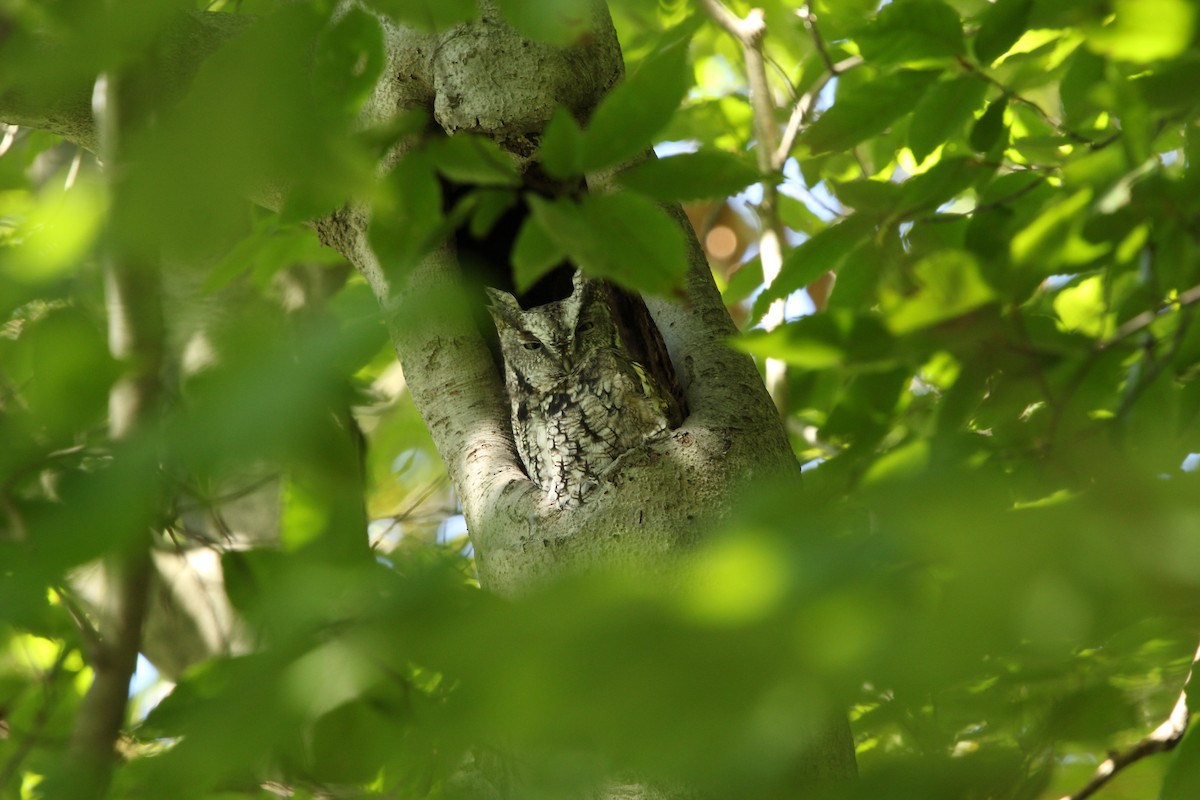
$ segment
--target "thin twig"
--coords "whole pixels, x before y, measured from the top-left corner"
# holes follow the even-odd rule
[[[805,93],[796,100],[779,145],[772,159],[775,169],[779,170],[790,156],[792,148],[801,129],[809,120],[821,93],[833,77],[863,63],[861,56],[851,56],[833,65],[837,72],[827,72]]]
[[[1178,295],[1174,300],[1163,303],[1161,307],[1153,311],[1147,310],[1133,317],[1120,326],[1110,337],[1099,342],[1095,346],[1097,350],[1104,350],[1148,327],[1165,311],[1177,306],[1181,308],[1200,302],[1200,284]]]
[[[1097,792],[1122,770],[1148,756],[1169,751],[1179,744],[1187,730],[1191,714],[1188,703],[1187,689],[1200,658],[1200,647],[1194,656],[1182,689],[1171,712],[1165,721],[1140,741],[1128,749],[1111,755],[1100,764],[1087,784],[1074,794],[1062,796],[1061,800],[1084,800]]]
[[[1104,142],[1098,142],[1065,127],[1063,123],[1052,116],[1037,103],[1021,95],[961,55],[957,60],[960,66],[970,74],[999,89],[1007,97],[1029,108],[1036,114],[1048,125],[1066,137],[1078,143],[1086,145],[1092,149],[1100,149],[1104,146]]]
[[[92,660],[93,682],[84,695],[75,718],[70,742],[71,760],[61,796],[74,800],[105,795],[115,763],[115,748],[125,721],[131,679],[136,668],[148,603],[152,565],[148,531],[137,531],[129,547],[109,552],[100,564],[106,575],[110,612],[101,616],[99,644]],[[115,443],[132,443],[154,425],[161,402],[160,376],[163,362],[163,330],[161,280],[158,264],[145,252],[126,245],[110,232],[106,242],[105,272],[110,354],[123,366],[123,373],[111,390],[109,400],[109,435]],[[93,97],[101,152],[107,165],[122,164],[120,135],[135,122],[145,123],[144,108],[138,108],[136,93],[119,91],[132,85],[114,74],[99,77]],[[110,177],[114,216],[128,211],[121,183]]]
[[[90,660],[94,660],[100,652],[102,647],[102,642],[100,634],[90,620],[80,604],[71,591],[64,585],[54,585],[53,590],[58,599],[74,622],[83,640],[84,652]]]
[[[813,41],[816,49],[831,76],[837,76],[841,70],[840,66],[833,61],[816,24],[817,19],[811,8],[811,3],[806,0],[796,14],[800,18]]]
[[[759,250],[765,283],[768,288],[781,272],[783,257],[782,248],[784,240],[783,226],[778,213],[778,189],[776,174],[780,167],[775,162],[779,146],[779,132],[775,119],[777,107],[770,91],[763,48],[766,31],[762,9],[753,9],[743,18],[738,18],[719,0],[697,0],[714,21],[741,44],[746,69],[757,144],[756,153],[757,163],[762,176],[762,198],[758,210],[760,222]],[[786,367],[782,361],[767,359],[766,367],[767,389],[781,414],[786,414]],[[771,305],[762,322],[764,329],[771,330],[783,322],[784,303],[780,299]]]
[[[921,218],[917,221],[928,224],[935,224],[959,221],[980,212],[1002,207],[1024,196],[1039,187],[1045,182],[1046,178],[1039,175],[1029,183],[1019,189],[990,202],[978,205],[966,212],[953,213],[933,214]]]

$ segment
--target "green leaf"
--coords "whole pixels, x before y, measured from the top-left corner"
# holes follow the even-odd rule
[[[513,266],[513,278],[518,294],[527,291],[543,276],[563,261],[567,256],[567,252],[547,231],[536,214],[527,216],[517,237],[511,257]]]
[[[250,271],[260,286],[266,286],[274,275],[299,263],[327,264],[339,262],[340,257],[320,243],[314,231],[299,225],[282,225],[276,217],[266,217],[253,232],[241,240],[212,267],[204,283],[204,291],[215,291],[228,285],[240,275]]]
[[[1106,60],[1085,48],[1081,47],[1067,60],[1067,68],[1061,80],[1059,89],[1064,113],[1064,124],[1079,125],[1086,122],[1099,112],[1111,109],[1115,101],[1111,87],[1106,82]]]
[[[815,0],[813,10],[821,22],[823,34],[827,37],[832,35],[838,38],[838,34],[845,35],[849,32],[862,26],[878,9],[879,3],[875,0]]]
[[[889,180],[863,179],[844,182],[831,182],[831,187],[840,202],[847,207],[855,210],[885,215],[896,208],[901,189],[900,185]]]
[[[974,257],[969,252],[949,249],[933,254],[917,263],[911,273],[916,286],[914,293],[901,293],[891,289],[883,289],[880,294],[880,301],[888,329],[894,334],[901,335],[956,318],[992,301],[995,296],[990,286],[983,280]]]
[[[584,134],[583,169],[589,171],[617,164],[645,151],[650,145],[653,136],[665,128],[684,97],[692,81],[688,64],[688,38],[675,40],[646,59],[626,81],[616,87],[598,106]]]
[[[564,179],[581,174],[584,170],[584,136],[582,130],[569,110],[560,105],[553,113],[543,133],[539,155],[541,163],[549,175],[554,178]]]
[[[976,122],[972,128],[969,140],[971,147],[978,152],[985,153],[990,152],[1000,141],[1005,129],[1004,120],[1008,102],[1007,97],[1003,96],[991,102],[985,112]]]
[[[429,142],[426,150],[437,169],[450,180],[464,184],[502,186],[519,186],[521,181],[512,160],[495,142],[482,136],[459,134]]]
[[[376,201],[369,230],[369,239],[385,270],[407,270],[434,245],[444,220],[442,192],[432,161],[423,151],[414,151],[403,158],[386,180],[382,194]]]
[[[824,221],[819,217],[802,201],[789,195],[781,193],[778,197],[778,209],[780,217],[786,227],[794,231],[805,233],[811,236],[825,227]]]
[[[1015,267],[1030,267],[1036,264],[1040,273],[1049,275],[1059,263],[1058,257],[1070,238],[1082,225],[1084,212],[1091,202],[1092,192],[1090,188],[1083,188],[1069,197],[1062,199],[1045,209],[1026,227],[1015,235],[1011,241],[1010,252]]]
[[[607,195],[589,194],[578,203],[568,198],[552,200],[527,194],[530,207],[544,233],[582,269],[595,277],[611,279],[629,288],[645,293],[663,293],[677,285],[685,273],[687,265],[683,234],[676,223],[652,201],[634,194],[620,193]]]
[[[762,292],[755,304],[754,318],[760,317],[774,300],[786,297],[792,293],[801,289],[827,271],[836,271],[844,259],[864,237],[870,236],[874,229],[874,221],[865,214],[853,214],[810,238],[791,251],[784,260],[780,274],[769,288]]]
[[[910,215],[919,210],[938,206],[962,192],[979,177],[981,168],[976,158],[958,157],[940,161],[926,172],[911,178],[903,184],[903,190],[900,195],[900,205],[905,215]]]
[[[1200,102],[1200,53],[1190,52],[1179,59],[1165,64],[1151,72],[1144,73],[1133,80],[1133,84],[1149,106],[1161,111],[1184,111],[1192,108]]]
[[[979,29],[973,41],[973,47],[976,58],[985,65],[990,64],[1010,49],[1025,31],[1034,0],[996,0],[982,15]]]
[[[1117,60],[1143,63],[1172,58],[1184,52],[1191,43],[1195,28],[1197,9],[1192,0],[1114,0],[1112,21],[1103,27],[1087,29],[1087,43],[1091,49]]]
[[[1172,755],[1165,775],[1159,800],[1189,800],[1200,795],[1200,733],[1200,729],[1192,727]]]
[[[289,479],[284,482],[282,493],[282,502],[283,508],[280,523],[280,541],[286,551],[299,549],[321,537],[325,532],[330,520],[331,512],[327,499],[319,493],[312,491],[312,487],[301,481]]]
[[[367,0],[367,5],[398,22],[423,31],[436,32],[473,19],[477,13],[476,0]]]
[[[850,148],[884,131],[897,119],[913,110],[938,72],[903,70],[844,91],[840,91],[835,104],[817,119],[800,138],[800,143],[807,146],[812,155]]]
[[[320,36],[313,60],[313,82],[322,100],[350,111],[356,111],[369,96],[376,84],[385,62],[383,35],[378,18],[357,7],[352,7]]]
[[[478,189],[472,192],[475,203],[471,213],[469,231],[474,238],[479,239],[485,238],[502,215],[515,205],[518,198],[516,193],[507,189]]]
[[[777,358],[795,366],[811,370],[826,369],[837,366],[860,366],[876,368],[894,357],[895,340],[886,330],[875,315],[858,315],[847,309],[828,309],[824,313],[809,315],[783,325],[770,332],[755,330],[734,339],[733,344],[737,348],[762,357]]]
[[[1099,338],[1112,332],[1114,316],[1110,312],[1105,294],[1104,280],[1099,276],[1092,276],[1075,285],[1060,290],[1054,299],[1053,306],[1065,330],[1076,331],[1093,338]]]
[[[959,132],[981,103],[987,89],[986,83],[970,75],[961,75],[936,83],[922,98],[914,110],[909,129],[908,144],[918,162],[922,161],[938,147]]]
[[[822,370],[841,365],[846,360],[842,340],[845,331],[838,330],[832,314],[816,314],[786,324],[771,331],[753,330],[732,340],[733,345],[738,349],[761,358],[773,358],[807,370]]]
[[[737,193],[761,178],[757,169],[742,156],[715,149],[703,149],[696,152],[676,155],[660,159],[650,158],[618,174],[618,181],[624,186],[663,201],[674,200],[679,201],[724,198]]]
[[[923,66],[964,55],[965,50],[961,19],[954,9],[940,0],[896,0],[883,8],[869,26],[855,36],[864,58],[869,62],[884,65]]]
[[[862,478],[864,485],[877,485],[889,482],[914,479],[927,470],[930,461],[932,457],[929,440],[918,439],[891,450],[881,456],[871,465]]]
[[[497,4],[506,21],[525,37],[557,46],[564,47],[575,44],[589,34],[592,17],[592,3],[588,0],[497,0]]]

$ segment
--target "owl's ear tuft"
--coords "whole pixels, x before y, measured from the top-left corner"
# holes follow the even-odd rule
[[[516,327],[522,310],[516,298],[510,293],[490,287],[483,287],[492,302],[487,308],[494,321],[507,323],[509,326]]]
[[[492,305],[503,306],[508,306],[515,309],[520,310],[519,304],[514,296],[508,292],[490,287],[484,287],[485,291],[494,304]]]
[[[578,293],[588,280],[588,278],[581,269],[577,267],[572,277],[573,293],[574,294]]]

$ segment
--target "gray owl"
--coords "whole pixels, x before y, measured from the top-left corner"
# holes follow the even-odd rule
[[[665,381],[654,373],[655,361],[668,363],[661,338],[641,304],[641,311],[652,332],[632,332],[622,319],[621,299],[629,296],[604,282],[590,279],[576,271],[569,297],[524,310],[512,294],[489,288],[490,311],[498,331],[512,413],[512,425],[516,445],[531,480],[544,491],[549,502],[559,508],[576,507],[597,484],[602,473],[620,455],[679,424],[682,412],[672,373]],[[661,356],[646,356],[647,345]]]

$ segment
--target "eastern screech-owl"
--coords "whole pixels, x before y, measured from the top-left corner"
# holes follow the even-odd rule
[[[559,508],[576,507],[598,483],[600,475],[618,456],[680,424],[682,413],[680,395],[657,329],[632,331],[617,307],[625,295],[609,284],[584,277],[576,271],[570,296],[524,310],[512,294],[489,288],[490,311],[498,331],[512,413],[512,426],[517,447],[530,479],[546,493],[549,502]],[[649,318],[641,304],[641,314],[648,323]],[[664,364],[669,376],[661,376]]]

